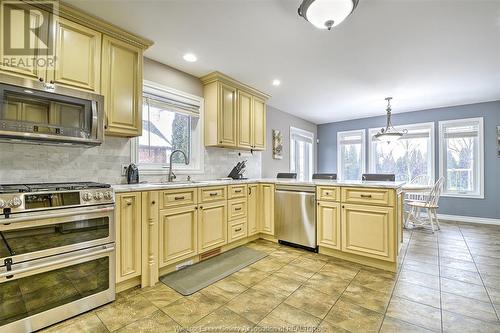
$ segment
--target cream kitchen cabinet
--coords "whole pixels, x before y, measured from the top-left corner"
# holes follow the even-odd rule
[[[159,266],[160,268],[181,260],[186,259],[198,254],[198,241],[197,237],[198,229],[198,207],[194,205],[161,210],[159,216]]]
[[[247,216],[247,221],[248,237],[259,233],[260,225],[260,219],[259,188],[258,184],[248,184],[248,192],[247,205],[248,209]]]
[[[47,57],[48,53],[47,48],[43,47],[43,39],[47,42],[50,37],[51,25],[42,25],[42,21],[49,19],[49,12],[42,10],[30,10],[29,15],[30,27],[40,27],[38,33],[41,38],[34,38],[32,42],[31,49],[21,56],[17,54],[9,54],[5,47],[7,43],[4,39],[7,35],[2,32],[0,38],[0,71],[4,73],[42,81],[45,81],[47,77],[47,66],[48,62]],[[24,24],[25,19],[23,15],[9,15],[11,20],[10,27],[20,27],[11,31],[11,46],[14,48],[23,48],[26,44],[25,37]],[[15,10],[21,10],[26,7],[20,8],[16,3],[4,3],[1,7],[0,19],[2,28],[8,25],[4,21],[7,16],[6,11]]]
[[[121,193],[116,196],[116,205],[115,209],[116,225],[116,282],[118,283],[141,275],[141,260],[142,255],[141,236],[142,223],[141,206],[141,192]]]
[[[198,220],[198,252],[201,253],[208,251],[227,244],[227,200],[209,203],[203,203],[199,205]]]
[[[370,205],[346,204],[342,204],[342,215],[341,219],[342,223],[342,251],[363,256],[386,261],[395,261],[396,257],[395,239],[397,231],[396,220],[393,207],[385,207]]]
[[[274,235],[274,196],[275,188],[274,184],[259,184],[260,206],[261,210],[260,211],[260,231],[265,234]]]
[[[317,203],[317,213],[316,217],[317,221],[317,245],[339,250],[341,250],[341,210],[340,203],[338,202],[321,201]]]
[[[204,126],[205,124],[205,145],[210,146],[236,148],[259,150],[264,150],[266,145],[265,134],[266,136],[266,101],[269,96],[255,89],[218,72],[214,72],[201,78],[204,87],[205,109]]]
[[[97,93],[100,93],[101,47],[102,34],[96,31],[60,17],[55,17],[55,29],[56,33],[55,44],[55,57],[56,55],[55,69],[48,72],[48,76],[47,81],[54,84],[87,90]]]
[[[103,39],[102,56],[101,91],[105,98],[105,109],[106,113],[105,128],[107,135],[123,136],[128,137],[140,136],[142,132],[142,96],[143,66],[142,49],[106,35]]]

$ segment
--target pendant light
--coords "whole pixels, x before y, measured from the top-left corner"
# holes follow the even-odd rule
[[[298,14],[319,29],[326,29],[330,30],[335,26],[336,26],[346,19],[354,10],[360,0],[304,0],[298,9]]]
[[[391,111],[392,111],[390,101],[391,103],[392,97],[388,97],[384,99],[387,101],[387,120],[386,127],[382,129],[374,135],[374,138],[380,141],[385,141],[389,143],[398,140],[406,134],[407,134],[408,130],[404,129],[401,131],[396,130],[392,124],[391,117],[392,116]]]

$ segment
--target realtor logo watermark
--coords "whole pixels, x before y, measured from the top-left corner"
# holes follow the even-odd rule
[[[54,41],[52,34],[53,29],[50,22],[55,22],[52,13],[57,12],[57,1],[30,1],[8,0],[1,0],[2,11],[2,65],[8,67],[22,67],[27,69],[38,67],[54,67],[55,62]],[[40,9],[32,5],[42,5],[44,10]]]

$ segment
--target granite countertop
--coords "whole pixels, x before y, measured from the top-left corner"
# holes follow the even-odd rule
[[[380,188],[399,189],[406,183],[401,181],[392,182],[368,181],[345,181],[323,180],[299,181],[291,179],[260,178],[258,179],[232,180],[221,179],[217,180],[185,181],[180,181],[169,183],[163,183],[159,182],[155,183],[121,184],[112,185],[112,187],[116,193],[125,192],[131,192],[182,188],[211,186],[256,183],[272,183],[280,185],[318,186],[332,186],[355,187]]]

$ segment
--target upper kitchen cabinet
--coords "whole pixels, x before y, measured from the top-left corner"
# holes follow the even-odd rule
[[[29,11],[29,17],[18,14],[26,11],[18,11],[16,15],[6,15],[5,10],[18,9],[16,4],[6,4],[2,7],[1,19],[12,16],[11,25],[15,27],[10,34],[12,47],[21,48],[25,45],[24,38],[26,34],[25,21],[29,19],[30,27],[39,27],[38,38],[35,38],[23,55],[11,56],[4,47],[8,44],[0,39],[0,73],[45,82],[45,88],[50,90],[52,85],[66,87],[104,95],[105,99],[105,127],[107,135],[129,137],[140,136],[142,131],[142,111],[143,51],[153,44],[151,41],[130,33],[62,2],[58,3],[57,15],[51,15],[52,8],[48,2],[32,2],[28,5],[34,8]],[[26,59],[30,59],[29,65]]]
[[[205,145],[219,147],[238,148],[252,150],[264,150],[266,145],[265,139],[266,127],[266,101],[269,96],[251,87],[218,72],[214,72],[201,78],[204,87],[205,109]]]
[[[48,41],[49,37],[50,25],[41,23],[50,16],[49,12],[42,10],[29,10],[29,21],[30,27],[39,27],[38,35],[41,38],[34,38],[30,43],[30,49],[24,49],[25,44],[25,31],[24,26],[26,18],[22,15],[8,15],[7,11],[15,11],[19,13],[21,9],[17,3],[4,3],[0,8],[1,12],[0,17],[2,27],[6,26],[5,18],[10,17],[10,26],[15,28],[10,30],[10,44],[12,48],[23,48],[22,55],[18,54],[14,54],[5,48],[8,43],[4,39],[8,34],[0,33],[0,72],[7,74],[43,81],[46,79],[48,50],[42,46],[43,40]],[[27,59],[31,62],[26,63]],[[27,4],[22,7],[26,8]]]
[[[94,92],[99,93],[100,89],[101,53],[101,44],[102,34],[92,29],[80,25],[60,17],[55,17],[55,24],[56,33],[55,44],[56,66],[53,71],[49,71],[48,78],[49,83],[87,90]]]
[[[142,132],[142,83],[143,77],[142,70],[143,60],[142,49],[128,44],[117,39],[106,36],[103,38],[102,57],[102,82],[101,91],[105,98],[105,108],[106,112],[105,129],[107,135],[123,136],[128,137],[140,136]]]

